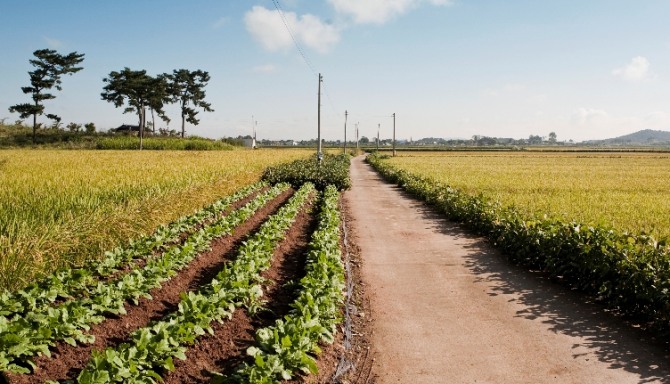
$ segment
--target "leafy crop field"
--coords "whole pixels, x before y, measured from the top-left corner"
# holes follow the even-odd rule
[[[505,206],[513,205],[517,211],[527,215],[547,216],[567,221],[573,220],[587,224],[600,225],[634,233],[648,233],[658,238],[670,237],[670,189],[667,184],[670,179],[670,154],[664,153],[486,153],[479,152],[439,153],[415,153],[403,154],[388,160],[390,164],[418,175],[429,177],[473,195],[483,194],[486,198],[498,201]]]
[[[318,372],[317,355],[325,345],[333,343],[342,314],[341,307],[344,301],[345,275],[340,245],[339,189],[320,176],[321,188],[306,179],[298,180],[292,172],[314,175],[315,160],[298,159],[286,166],[288,171],[273,167],[294,183],[257,181],[235,189],[201,209],[157,228],[153,233],[109,250],[101,260],[87,260],[77,269],[65,266],[17,291],[4,291],[0,296],[0,382],[15,383],[71,382],[84,383],[140,382],[145,383],[223,382],[230,383],[272,383]],[[348,158],[328,155],[319,167],[334,180],[349,183],[337,177],[349,166]]]
[[[87,260],[100,258],[104,252],[154,230],[159,224],[172,221],[259,179],[266,166],[307,156],[308,150],[275,150],[265,149],[257,151],[117,151],[5,150],[0,153],[0,276],[0,288],[14,289],[22,286],[36,277],[65,265],[81,265]]]

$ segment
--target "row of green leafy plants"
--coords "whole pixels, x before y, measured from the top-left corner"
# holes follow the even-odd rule
[[[266,221],[255,235],[244,243],[234,261],[229,262],[210,283],[197,292],[183,293],[177,311],[163,319],[134,332],[127,343],[94,354],[85,369],[80,374],[77,383],[131,382],[152,383],[161,381],[161,374],[174,368],[174,359],[186,359],[186,349],[206,333],[213,333],[212,323],[216,321],[222,323],[241,307],[254,314],[262,308],[262,272],[270,267],[272,255],[299,212],[314,190],[313,184],[306,182],[279,212]],[[344,271],[340,248],[340,216],[338,208],[339,192],[333,185],[327,187],[321,199],[318,228],[312,235],[304,277],[300,280],[299,291],[289,314],[275,321],[274,325],[256,330],[257,345],[248,348],[247,353],[252,360],[241,365],[235,374],[229,376],[215,375],[213,383],[275,383],[292,379],[296,374],[318,372],[315,357],[320,351],[319,342],[332,343],[335,337],[336,327],[341,321],[341,306],[344,300]]]
[[[196,292],[183,293],[176,312],[133,333],[128,342],[93,354],[88,365],[78,377],[77,382],[158,382],[162,372],[173,369],[173,358],[185,358],[185,348],[206,332],[212,332],[211,324],[230,317],[235,308],[244,307],[253,314],[262,308],[262,280],[260,273],[269,268],[272,255],[301,208],[314,191],[313,179],[325,190],[320,207],[319,229],[313,234],[305,278],[301,280],[301,289],[290,314],[273,326],[257,331],[258,346],[248,349],[252,364],[244,364],[228,381],[266,383],[286,379],[299,372],[316,372],[314,354],[319,352],[318,342],[332,342],[336,324],[340,321],[339,308],[343,300],[343,273],[339,250],[339,213],[337,209],[338,190],[349,185],[348,175],[349,157],[327,156],[318,168],[326,172],[325,176],[313,173],[301,180],[295,176],[300,162],[285,164],[285,168],[294,170],[275,180],[272,188],[265,181],[252,185],[187,217],[160,228],[153,234],[106,253],[104,259],[79,268],[63,269],[17,292],[0,294],[0,370],[26,374],[36,367],[33,359],[40,355],[50,356],[51,350],[59,341],[70,344],[93,343],[94,337],[87,333],[92,325],[101,323],[109,315],[124,316],[128,302],[138,305],[140,298],[152,299],[149,292],[174,276],[199,254],[209,249],[212,240],[230,233],[263,206],[290,187],[284,180],[301,185],[297,193],[241,247],[235,260],[228,263],[212,282]],[[241,208],[223,214],[232,204],[247,198],[251,200]]]
[[[149,292],[153,289],[159,287],[188,265],[199,254],[209,249],[212,239],[231,234],[233,230],[254,215],[256,211],[289,188],[288,184],[278,184],[263,193],[259,194],[244,206],[216,219],[212,222],[194,231],[184,241],[164,247],[158,256],[148,258],[143,268],[136,268],[107,280],[102,279],[93,284],[82,284],[75,287],[79,297],[75,300],[66,300],[54,305],[41,305],[23,309],[22,313],[11,316],[0,316],[0,371],[10,371],[20,373],[29,373],[31,368],[35,367],[33,360],[35,356],[40,354],[50,356],[50,348],[60,341],[73,345],[80,343],[91,343],[95,340],[87,333],[91,325],[101,323],[108,315],[124,315],[126,312],[124,304],[130,302],[137,305],[141,297],[151,299]],[[117,261],[127,256],[126,252],[117,252],[107,256]],[[58,296],[70,296],[69,292]],[[239,194],[244,195],[246,190]]]
[[[512,207],[506,207],[481,195],[473,196],[429,178],[416,175],[391,165],[380,156],[368,156],[368,162],[388,180],[440,210],[449,218],[486,237],[497,247],[503,251],[512,262],[543,272],[569,286],[592,295],[605,305],[622,315],[640,322],[650,329],[665,335],[670,332],[670,247],[663,241],[658,241],[647,235],[622,232],[614,229],[588,225],[573,221],[567,222],[539,216],[531,217],[522,215]]]
[[[161,382],[161,372],[174,369],[174,359],[186,359],[185,353],[188,345],[195,343],[198,337],[208,333],[213,333],[212,325],[214,321],[221,322],[231,318],[235,309],[243,306],[253,313],[261,307],[262,287],[263,279],[260,274],[269,268],[275,250],[301,210],[313,195],[314,186],[308,183],[303,185],[279,211],[262,224],[261,228],[240,247],[234,260],[227,263],[212,281],[196,292],[182,293],[177,311],[156,322],[135,331],[127,342],[100,352],[94,352],[88,364],[78,377],[77,382],[82,383],[133,382],[150,383]]]
[[[313,233],[306,263],[306,275],[301,279],[299,292],[295,301],[291,304],[292,310],[284,318],[276,320],[274,325],[256,330],[257,345],[248,348],[247,352],[253,359],[253,363],[244,363],[232,377],[216,376],[213,383],[245,383],[268,384],[292,379],[298,373],[317,373],[318,369],[314,355],[321,352],[319,342],[333,343],[337,326],[342,320],[340,309],[344,301],[345,281],[345,274],[340,247],[340,214],[338,209],[339,193],[335,186],[329,185],[324,192],[321,205],[317,230]]]
[[[265,183],[256,183],[238,191],[232,195],[224,198],[187,216],[182,217],[167,225],[161,225],[151,235],[132,240],[125,246],[118,247],[111,251],[105,252],[103,260],[91,260],[81,267],[75,268],[62,268],[36,282],[30,284],[24,288],[14,292],[6,290],[0,293],[0,316],[9,317],[29,311],[60,300],[68,300],[84,294],[101,280],[116,274],[131,262],[145,259],[160,250],[179,241],[181,237],[192,232],[195,228],[206,223],[219,215],[237,201],[247,197],[266,185]]]

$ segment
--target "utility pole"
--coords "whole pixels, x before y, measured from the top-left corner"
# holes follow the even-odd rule
[[[254,115],[252,115],[252,143],[251,145],[252,149],[255,149],[256,145],[256,128],[257,122],[254,118]]]
[[[317,153],[318,161],[321,162],[323,156],[322,152],[321,131],[320,120],[321,112],[320,114],[321,106],[321,84],[323,80],[323,76],[319,73],[318,78],[318,120],[317,124],[318,134],[318,142]]]
[[[356,147],[358,153],[359,147],[359,131],[358,127],[359,123],[357,121],[356,126]]]
[[[397,114],[393,113],[393,154],[394,158],[396,155],[396,115]]]
[[[348,112],[349,111],[345,110],[345,114],[344,131],[344,145],[343,150],[346,155],[346,150],[347,140],[346,136],[347,130],[347,122]]]
[[[379,151],[380,137],[380,123],[378,123],[377,141],[377,151]]]
[[[257,146],[257,122],[258,124],[257,120],[254,120],[253,134],[252,147],[254,150]]]

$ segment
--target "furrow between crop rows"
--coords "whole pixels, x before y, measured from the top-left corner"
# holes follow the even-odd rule
[[[75,301],[69,301],[58,307],[48,307],[44,310],[31,312],[22,317],[15,317],[10,321],[5,318],[0,318],[0,343],[5,347],[0,353],[0,369],[22,373],[29,372],[28,366],[33,365],[32,357],[37,354],[50,355],[50,349],[57,341],[61,340],[74,346],[78,343],[91,343],[95,339],[87,331],[91,325],[102,322],[107,315],[122,315],[126,313],[125,303],[127,299],[137,305],[140,297],[151,299],[149,292],[171,278],[190,263],[198,254],[208,249],[211,241],[218,237],[230,234],[233,229],[248,219],[260,208],[286,190],[287,185],[280,185],[257,197],[242,208],[230,213],[208,226],[194,233],[181,245],[170,247],[161,256],[150,260],[144,268],[133,270],[112,284],[99,282],[89,297]]]
[[[132,261],[145,258],[169,244],[177,242],[185,235],[191,233],[198,225],[219,215],[237,201],[242,200],[262,187],[263,183],[256,183],[210,205],[192,214],[179,219],[167,226],[159,226],[152,235],[133,241],[126,247],[120,247],[105,253],[104,259],[91,261],[81,268],[64,268],[21,290],[12,293],[4,292],[0,295],[0,315],[9,318],[16,315],[23,315],[28,312],[60,300],[68,300],[88,294],[98,281],[114,275],[127,266]]]
[[[316,226],[316,215],[312,214],[314,204],[310,201],[301,211],[273,254],[270,268],[262,273],[263,283],[263,308],[253,316],[244,310],[236,310],[231,319],[223,323],[212,324],[213,334],[204,334],[186,353],[186,360],[175,360],[175,370],[163,374],[164,384],[197,383],[208,383],[211,379],[211,372],[232,370],[246,358],[246,349],[254,343],[254,329],[265,327],[273,323],[276,318],[280,318],[287,314],[290,309],[289,304],[295,299],[297,283],[304,275],[305,257],[307,253],[310,236]]]
[[[135,258],[128,263],[122,264],[115,274],[107,275],[106,280],[116,279],[119,275],[130,271],[137,268],[143,268],[151,258],[161,255],[164,250],[169,246],[183,244],[192,234],[222,218],[224,216],[243,207],[257,197],[268,190],[270,186],[259,184],[254,190],[249,193],[245,193],[242,190],[238,192],[244,194],[244,196],[224,206],[216,203],[217,207],[211,213],[207,214],[200,220],[192,215],[189,218],[189,222],[186,229],[182,231],[176,236],[170,239],[171,241],[163,243],[160,247],[156,248],[145,257]],[[253,187],[257,184],[250,186]]]
[[[348,157],[327,155],[322,159],[312,158],[293,162],[270,170],[263,176],[264,181],[254,184],[168,225],[158,227],[152,235],[135,240],[106,254],[103,259],[71,270],[60,270],[21,291],[0,295],[0,383],[13,384],[43,383],[182,382],[209,382],[220,378],[215,371],[241,383],[266,368],[264,360],[274,367],[262,380],[272,382],[316,371],[316,354],[323,342],[332,342],[340,315],[342,284],[332,264],[340,263],[337,207],[338,189],[348,186]],[[267,334],[278,335],[281,351],[276,342],[269,347]],[[286,327],[298,332],[284,333]],[[326,360],[333,361],[329,351]]]
[[[232,235],[219,238],[212,242],[211,250],[204,252],[192,261],[188,268],[182,270],[160,288],[151,291],[153,300],[142,298],[137,306],[126,304],[127,315],[110,317],[102,323],[92,327],[89,333],[97,338],[93,344],[73,346],[61,342],[55,347],[51,357],[42,356],[35,360],[38,367],[32,375],[8,374],[12,384],[21,383],[42,383],[48,380],[68,380],[76,378],[77,374],[87,363],[93,350],[101,351],[106,348],[114,346],[127,339],[131,333],[153,321],[159,320],[176,309],[179,302],[181,293],[198,289],[216,275],[227,261],[234,258],[238,248],[247,237],[259,228],[269,215],[274,214],[279,208],[292,194],[291,190],[286,190],[280,195],[258,210],[252,217],[235,229]]]
[[[162,320],[133,332],[129,341],[114,348],[109,348],[102,352],[94,352],[87,366],[78,377],[78,382],[83,383],[116,382],[122,381],[155,382],[160,380],[160,372],[174,369],[173,358],[185,359],[186,346],[193,344],[197,336],[213,332],[210,324],[214,321],[223,321],[230,318],[236,307],[243,306],[252,311],[259,308],[262,294],[260,274],[270,266],[270,261],[276,247],[280,242],[313,191],[313,186],[309,184],[304,186],[274,215],[263,224],[258,232],[241,246],[234,261],[226,264],[213,281],[198,292],[183,293],[177,310]]]
[[[308,374],[317,373],[318,369],[314,355],[321,352],[319,342],[333,343],[336,331],[336,325],[341,322],[342,317],[340,308],[344,301],[345,275],[340,246],[340,217],[338,209],[339,194],[335,187],[329,186],[325,190],[319,217],[318,229],[313,233],[309,252],[307,256],[306,276],[300,280],[299,296],[291,305],[292,309],[289,314],[276,320],[273,325],[256,330],[257,345],[249,348],[246,352],[253,358],[252,363],[244,363],[233,376],[220,376],[214,379],[213,383],[272,383],[291,379],[299,373]]]

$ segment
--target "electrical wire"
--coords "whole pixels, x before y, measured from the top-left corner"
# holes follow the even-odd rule
[[[318,75],[314,68],[303,49],[302,49],[294,35],[287,21],[282,8],[278,0],[272,0],[274,5],[280,16],[286,29],[290,36],[295,46],[302,57],[304,61],[313,74],[314,75]]]
[[[293,42],[297,50],[301,56],[303,60],[312,73],[312,74],[316,76],[317,72],[312,64],[312,63],[305,51],[302,49],[290,27],[282,7],[279,2],[279,0],[272,0],[275,7],[281,18],[283,23]],[[323,91],[334,114],[338,116],[338,111],[335,107],[331,97],[325,88],[325,83],[323,89]]]

